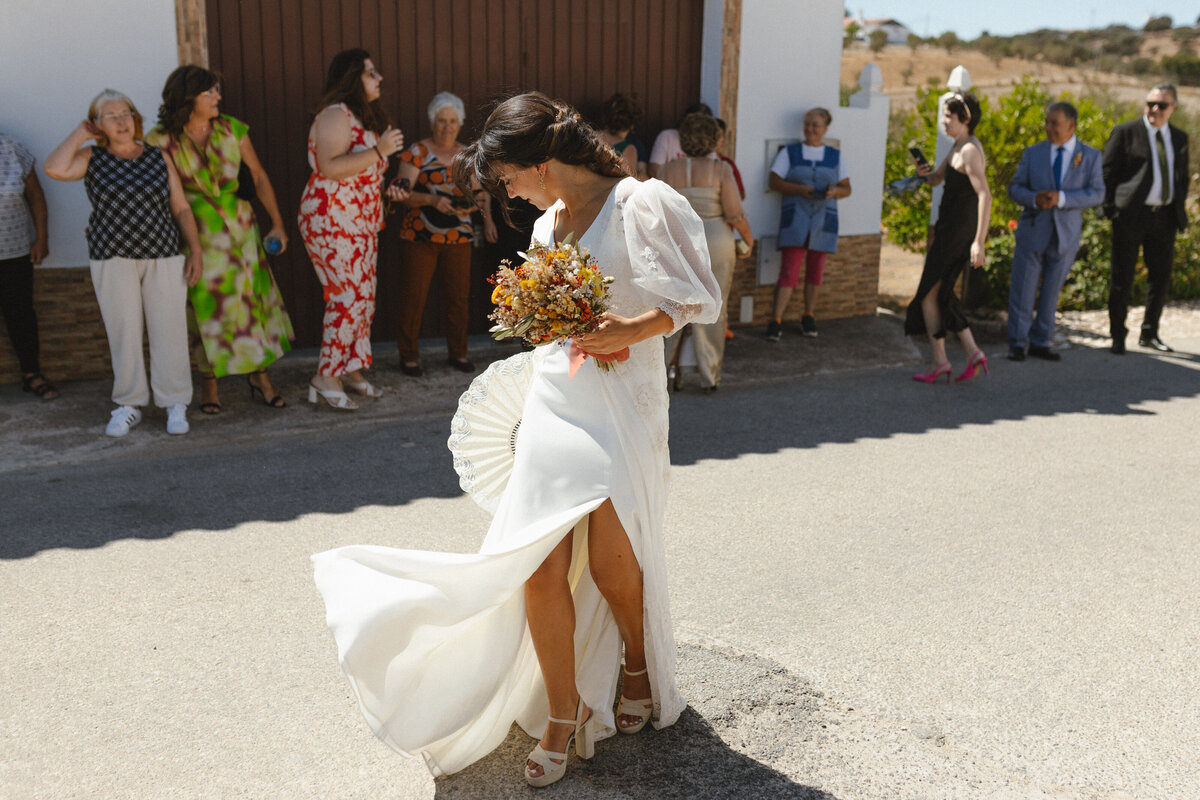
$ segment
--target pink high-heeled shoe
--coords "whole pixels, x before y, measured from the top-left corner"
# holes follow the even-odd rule
[[[985,375],[989,373],[986,356],[980,349],[976,349],[968,359],[968,363],[961,374],[955,378],[955,382],[962,382],[977,377],[981,368]]]
[[[951,366],[949,361],[943,361],[928,373],[919,373],[912,376],[913,380],[929,384],[935,383],[943,375],[945,375],[947,384],[951,381]]]

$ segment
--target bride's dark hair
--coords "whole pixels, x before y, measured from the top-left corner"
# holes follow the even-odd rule
[[[609,177],[627,177],[629,173],[623,161],[609,145],[605,144],[574,108],[561,101],[554,100],[539,92],[527,92],[502,101],[489,115],[477,140],[462,150],[456,159],[455,172],[457,182],[468,195],[471,178],[476,177],[491,194],[500,200],[506,221],[508,217],[508,194],[500,180],[499,164],[523,168],[534,167],[553,159],[566,164],[584,166],[597,174]]]

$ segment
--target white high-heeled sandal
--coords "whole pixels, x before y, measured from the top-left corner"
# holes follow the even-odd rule
[[[308,402],[314,404],[318,404],[318,396],[323,399],[332,408],[343,410],[354,410],[358,408],[357,404],[348,398],[345,392],[333,390],[323,390],[310,383],[308,395]]]
[[[365,379],[360,382],[354,382],[347,380],[343,380],[343,386],[353,390],[366,397],[374,398],[378,398],[383,395],[383,391]]]
[[[553,784],[565,775],[568,755],[573,738],[576,753],[580,758],[589,759],[594,756],[594,736],[593,715],[589,715],[587,721],[583,720],[583,715],[587,707],[580,698],[577,707],[577,714],[575,720],[549,717],[549,722],[575,726],[574,730],[568,739],[566,751],[560,753],[545,750],[539,743],[529,755],[528,760],[541,767],[543,773],[539,776],[530,775],[528,764],[525,768],[525,779],[531,787],[540,788]]]
[[[635,734],[641,731],[650,719],[653,709],[653,702],[652,697],[638,700],[632,700],[622,695],[617,708],[617,729],[624,734]],[[639,722],[633,725],[622,726],[620,720],[621,716],[639,717]],[[623,669],[625,677],[635,677],[646,674],[648,670],[632,672]]]

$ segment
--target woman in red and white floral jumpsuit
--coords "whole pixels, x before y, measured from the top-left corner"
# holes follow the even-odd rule
[[[336,54],[329,67],[321,110],[313,122],[308,141],[308,161],[313,170],[300,204],[299,229],[323,289],[325,304],[322,340],[317,375],[310,381],[309,402],[316,403],[319,397],[336,409],[351,410],[358,407],[345,393],[349,388],[366,397],[379,397],[383,392],[368,382],[361,371],[372,363],[370,334],[375,308],[378,233],[383,221],[381,185],[389,157],[403,147],[403,133],[390,126],[379,99],[382,79],[366,50],[354,49]],[[398,201],[407,197],[407,190],[393,186],[388,197]]]

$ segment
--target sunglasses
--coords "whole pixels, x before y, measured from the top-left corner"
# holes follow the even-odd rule
[[[1149,109],[1156,110],[1164,110],[1171,107],[1173,103],[1158,101],[1147,101],[1145,106]]]
[[[965,95],[960,92],[953,93],[948,102],[958,101],[962,106],[962,112],[965,114],[966,118],[963,122],[965,124],[971,120],[972,115],[969,107],[966,102]]]

